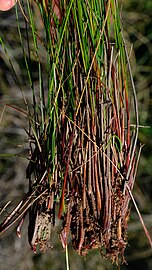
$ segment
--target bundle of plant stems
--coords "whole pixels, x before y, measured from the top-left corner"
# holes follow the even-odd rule
[[[124,260],[124,253],[127,243],[127,230],[129,215],[129,210],[128,206],[130,198],[129,193],[132,189],[134,184],[136,163],[135,156],[138,128],[132,133],[130,129],[130,109],[132,109],[132,115],[138,120],[136,101],[126,46],[122,32],[120,17],[120,8],[117,0],[47,0],[43,1],[35,0],[34,7],[32,1],[27,1],[27,10],[21,4],[28,30],[32,35],[32,41],[27,39],[28,54],[27,55],[22,35],[19,28],[20,37],[33,98],[33,110],[25,101],[29,123],[29,137],[31,153],[30,161],[25,174],[29,180],[29,191],[18,206],[17,210],[1,224],[1,231],[3,231],[15,221],[20,218],[29,210],[29,242],[32,248],[36,252],[37,244],[43,252],[51,236],[57,217],[63,221],[60,236],[62,247],[66,248],[70,236],[74,249],[81,255],[86,255],[89,250],[98,248],[103,255],[117,262],[120,256]],[[30,65],[33,56],[30,48],[33,44],[39,77],[39,95],[35,92]],[[36,28],[34,11],[38,7],[38,19],[41,25],[41,35]],[[42,65],[40,56],[42,47],[46,54],[46,65]],[[134,107],[130,108],[129,98],[135,99]],[[23,219],[21,219],[17,231],[19,236]],[[47,85],[43,77],[44,69],[47,75]]]

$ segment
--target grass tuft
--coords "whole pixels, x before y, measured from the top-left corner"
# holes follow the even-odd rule
[[[20,41],[29,80],[29,85],[32,95],[32,109],[25,100],[29,125],[28,137],[30,144],[30,161],[26,170],[26,175],[29,180],[29,191],[24,198],[0,226],[1,232],[5,231],[8,227],[28,211],[30,212],[28,235],[31,248],[35,253],[38,243],[42,252],[47,248],[56,221],[58,208],[58,218],[63,221],[60,233],[60,239],[63,247],[66,251],[67,269],[69,269],[67,244],[70,231],[73,246],[77,253],[85,256],[91,249],[99,249],[102,255],[117,263],[125,261],[124,252],[128,242],[127,235],[127,230],[130,213],[129,207],[130,195],[134,185],[136,170],[136,149],[138,134],[138,110],[136,94],[126,46],[122,31],[118,1],[112,0],[87,0],[41,1],[35,0],[34,4],[27,0],[26,5],[20,4],[24,13],[26,29],[26,39],[21,32],[18,11],[16,11]],[[37,92],[34,83],[32,66],[33,58],[39,82],[39,91]],[[134,133],[130,129],[131,108],[136,120]],[[36,13],[41,25],[41,31],[36,25]],[[130,97],[134,97],[134,107],[130,108]],[[21,222],[18,228],[20,234]]]

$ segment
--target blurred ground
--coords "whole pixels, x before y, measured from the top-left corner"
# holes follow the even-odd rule
[[[152,126],[152,78],[151,74],[152,70],[152,32],[151,30],[152,20],[151,16],[152,4],[151,0],[147,1],[128,1],[123,2],[122,12],[124,32],[127,39],[129,48],[131,48],[131,43],[133,43],[133,51],[131,55],[131,59],[138,96],[140,123],[143,126]],[[0,116],[4,112],[2,120],[0,124],[0,153],[21,155],[25,158],[28,154],[28,144],[26,131],[28,123],[25,116],[18,111],[4,104],[10,104],[25,111],[25,106],[23,101],[23,97],[11,68],[8,58],[2,45],[0,47]],[[50,269],[59,270],[66,269],[65,259],[65,255],[59,242],[57,231],[53,235],[54,250],[49,249],[46,254],[40,254],[34,255],[30,249],[27,240],[27,234],[28,218],[27,216],[22,233],[22,239],[17,238],[15,230],[15,226],[0,237],[0,269],[5,270],[22,270],[27,269],[31,270]],[[9,201],[11,201],[6,210],[0,217],[0,221],[6,216],[28,190],[28,183],[25,176],[25,169],[28,163],[27,159],[16,157],[1,157],[0,158],[0,209]],[[143,148],[138,171],[136,184],[134,190],[134,195],[149,230],[152,236],[152,167],[152,128],[140,128],[139,137],[139,144],[146,144]],[[15,8],[9,12],[4,13],[0,12],[0,36],[5,44],[14,67],[16,75],[19,79],[28,102],[33,98],[27,80],[22,53],[19,43],[17,26],[15,12]],[[128,230],[129,236],[129,245],[126,251],[126,258],[129,264],[120,268],[123,270],[127,269],[131,270],[135,269],[152,270],[152,251],[149,246],[148,241],[143,231],[137,215],[132,205],[132,212]],[[108,261],[103,260],[98,252],[90,252],[86,259],[79,257],[69,244],[70,269],[74,270],[77,269],[99,269],[104,270],[116,269],[116,267],[110,265]],[[38,84],[37,79],[37,72],[34,68],[33,62],[33,72],[36,86]],[[20,14],[20,23],[25,31],[23,16]],[[60,230],[56,227],[56,231]]]

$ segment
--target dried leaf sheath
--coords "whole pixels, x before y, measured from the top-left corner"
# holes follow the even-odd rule
[[[106,92],[105,99],[102,93],[106,90],[101,86],[98,90],[98,105],[95,110],[93,117],[90,108],[89,99],[96,96],[89,96],[87,87],[83,100],[80,111],[80,115],[76,117],[80,120],[78,125],[83,130],[75,129],[71,161],[71,166],[67,180],[67,190],[64,196],[70,198],[67,208],[71,208],[72,219],[70,216],[69,223],[71,220],[71,233],[74,246],[80,254],[85,254],[89,249],[96,248],[101,248],[105,245],[107,252],[113,256],[117,256],[120,252],[122,255],[127,243],[126,232],[127,227],[126,222],[128,215],[128,208],[124,209],[124,198],[123,191],[126,168],[125,160],[126,150],[118,136],[115,122],[118,120],[114,118],[113,105],[113,96]],[[96,84],[97,79],[93,77],[91,84],[94,89]],[[68,218],[68,214],[65,214],[65,225]],[[67,228],[63,226],[62,235]],[[90,140],[84,135],[89,134]],[[103,135],[100,138],[101,130]],[[124,133],[124,128],[120,131]],[[104,118],[101,113],[105,114]],[[67,138],[67,142],[70,140]]]

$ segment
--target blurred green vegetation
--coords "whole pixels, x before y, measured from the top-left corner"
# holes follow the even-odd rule
[[[121,0],[122,6],[121,12],[124,32],[130,51],[132,44],[131,60],[137,92],[139,108],[140,126],[146,126],[139,129],[139,146],[144,144],[141,155],[134,192],[135,197],[148,229],[152,235],[152,156],[152,78],[151,74],[152,66],[152,30],[151,32],[152,18],[151,14],[152,8],[152,0],[145,1],[139,0],[128,1]],[[3,270],[11,268],[12,270],[17,269],[43,270],[52,269],[66,269],[65,262],[65,254],[59,246],[59,240],[55,244],[54,251],[49,250],[45,255],[41,254],[33,255],[27,243],[25,244],[26,238],[16,240],[15,232],[14,236],[6,235],[6,238],[1,239],[0,246],[0,264],[3,263]],[[152,252],[133,205],[132,207],[128,231],[129,245],[126,251],[126,259],[128,264],[121,267],[122,270],[131,270],[135,269],[152,270]],[[9,107],[6,107],[0,127],[1,140],[0,147],[0,153],[13,153],[27,156],[28,146],[26,132],[27,124],[23,115]],[[25,69],[23,57],[18,36],[15,11],[14,10],[4,13],[0,12],[0,36],[3,40],[7,48],[17,76],[21,83],[29,103],[32,99],[27,82],[27,75]],[[16,205],[16,199],[18,193],[22,197],[28,187],[28,183],[26,183],[24,170],[28,161],[16,157],[10,158],[0,157],[0,164],[1,187],[0,196],[0,206],[4,205],[7,201],[12,200]],[[0,50],[0,106],[1,114],[6,103],[11,104],[24,110],[24,104],[22,95],[7,58],[4,50],[1,45]],[[77,255],[69,244],[70,269],[104,269],[117,269],[117,266],[113,266],[107,261],[103,261],[99,253],[95,251],[89,253],[86,258],[82,258]],[[35,85],[39,84],[36,66],[33,60],[32,66]],[[22,31],[26,31],[23,17],[20,14],[20,20]],[[42,53],[42,60],[46,55]],[[58,240],[57,233],[54,237]],[[17,255],[13,262],[13,256]],[[4,261],[10,258],[10,261]],[[25,263],[22,262],[25,257]]]
[[[130,44],[133,44],[133,49],[135,54],[132,62],[133,64],[134,76],[138,98],[139,114],[141,128],[139,130],[139,142],[143,145],[141,157],[137,176],[138,182],[143,194],[145,194],[147,201],[151,200],[152,190],[151,180],[152,178],[152,172],[151,168],[152,160],[152,102],[152,78],[151,74],[152,66],[152,33],[151,29],[152,17],[151,19],[152,1],[123,1],[123,23],[125,31],[126,31],[130,41]],[[147,206],[147,212],[149,208],[150,213],[151,209]]]
[[[142,126],[139,130],[139,144],[144,145],[142,149],[137,175],[136,182],[134,189],[134,195],[151,235],[152,235],[152,230],[151,226],[152,218],[152,168],[151,170],[152,162],[152,87],[152,78],[151,74],[152,68],[152,33],[151,29],[152,19],[151,15],[152,5],[152,1],[131,1],[123,1],[123,25],[129,40],[133,47],[134,53],[132,61],[132,68],[134,72],[134,77],[138,99],[139,113],[140,125]],[[129,239],[130,247],[127,248],[128,257],[130,262],[126,269],[152,269],[152,254],[149,246],[139,222],[133,206],[132,207],[131,218],[129,228]]]

